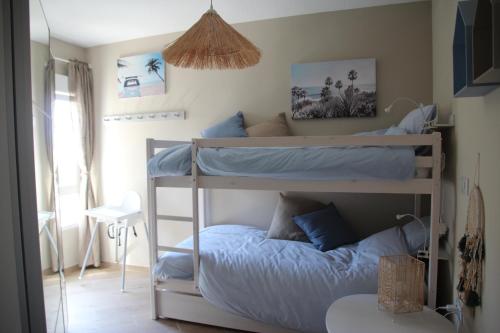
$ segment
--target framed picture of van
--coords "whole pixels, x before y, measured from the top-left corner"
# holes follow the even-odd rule
[[[165,94],[166,89],[165,82],[165,64],[160,52],[154,52],[143,54],[120,58],[117,61],[117,74],[118,98],[128,98],[149,96]]]

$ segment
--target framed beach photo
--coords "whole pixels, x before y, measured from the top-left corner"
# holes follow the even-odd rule
[[[165,64],[160,52],[153,52],[144,54],[120,58],[117,61],[117,72],[118,98],[124,98],[139,97],[165,94]]]
[[[293,64],[291,68],[291,104],[292,120],[310,119],[354,118],[376,117],[376,63],[375,59],[357,59],[300,64]]]

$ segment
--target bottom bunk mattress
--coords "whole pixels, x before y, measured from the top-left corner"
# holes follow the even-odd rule
[[[244,317],[303,332],[326,332],[325,317],[328,307],[337,299],[347,295],[361,293],[377,293],[377,269],[379,256],[384,255],[407,253],[406,243],[400,228],[392,228],[357,243],[326,252],[317,251],[310,243],[282,240],[266,239],[266,231],[249,226],[233,225],[220,225],[206,228],[200,232],[200,292],[207,301],[222,309]],[[168,252],[162,255],[154,269],[156,279],[162,281],[171,278],[191,279],[193,271],[191,254],[172,253]],[[192,238],[179,243],[179,247],[192,248]]]

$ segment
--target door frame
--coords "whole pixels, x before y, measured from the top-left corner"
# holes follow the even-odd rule
[[[1,303],[0,320],[3,329],[13,333],[22,332],[33,333],[46,332],[46,327],[37,217],[33,144],[33,127],[31,94],[29,0],[0,0],[0,180],[0,238],[2,246],[0,253],[2,272],[0,276]]]

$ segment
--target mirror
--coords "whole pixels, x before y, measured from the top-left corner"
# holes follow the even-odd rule
[[[60,333],[66,331],[67,321],[67,313],[62,246],[61,229],[56,217],[57,213],[51,204],[51,198],[50,189],[53,182],[51,168],[48,157],[51,151],[47,149],[47,141],[46,136],[51,137],[46,130],[46,125],[51,123],[51,117],[45,110],[45,92],[46,76],[45,69],[51,57],[50,46],[50,32],[40,0],[30,0],[31,65],[32,99],[34,139],[34,156],[35,164],[39,238],[42,269],[47,330],[50,333]]]

